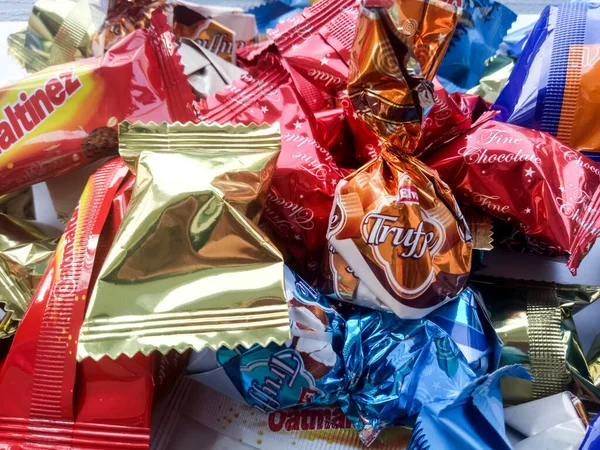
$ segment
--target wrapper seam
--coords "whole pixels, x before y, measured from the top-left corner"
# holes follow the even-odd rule
[[[557,23],[561,25],[556,28],[553,44],[552,55],[549,67],[548,80],[545,92],[538,95],[545,95],[540,129],[556,137],[559,127],[561,119],[561,112],[563,108],[563,97],[569,70],[569,56],[571,45],[584,45],[588,3],[580,3],[570,3],[558,6],[558,12]],[[579,80],[573,80],[572,87],[576,91],[579,87]],[[581,70],[581,58],[578,62]]]
[[[14,58],[18,63],[22,67],[29,72],[33,73],[45,69],[48,65],[47,57],[29,48],[25,45],[26,39],[26,34],[27,30],[25,30],[9,35],[7,40],[8,42],[8,54]]]
[[[118,425],[111,423],[87,423],[74,421],[74,398],[76,370],[75,350],[79,328],[85,310],[86,300],[100,234],[110,211],[113,196],[129,171],[120,159],[115,159],[103,166],[90,180],[60,242],[32,303],[15,339],[13,351],[22,350],[25,343],[34,358],[32,372],[19,375],[22,400],[4,408],[0,417],[0,447],[21,449],[23,445],[49,449],[63,448],[74,449],[120,448],[143,449],[148,448],[149,428]],[[13,369],[19,362],[9,358],[4,363],[0,385],[4,390],[16,385],[15,370],[8,372],[9,366]],[[40,330],[35,337],[27,336],[31,329]]]
[[[64,63],[75,59],[75,53],[88,36],[85,21],[91,21],[89,4],[85,1],[79,1],[74,6],[66,17],[55,36],[53,44],[50,49],[48,64],[50,66]]]
[[[195,100],[195,96],[188,81],[181,59],[181,55],[178,53],[175,38],[167,21],[167,16],[162,13],[154,13],[152,17],[152,26],[148,30],[159,65],[161,74],[163,78],[165,91],[167,96],[167,101],[173,122],[185,122],[194,120],[191,106]]]
[[[257,216],[255,203],[246,217],[241,210],[246,204],[236,196],[264,195],[281,145],[278,125],[223,125],[123,122],[120,126],[120,151],[126,163],[136,166],[137,177],[131,204],[100,273],[90,301],[79,339],[77,357],[79,361],[89,357],[97,361],[106,356],[114,360],[121,355],[150,354],[155,351],[165,354],[172,350],[182,353],[191,348],[198,351],[205,347],[211,348],[260,345],[289,340],[289,316],[283,288],[283,257],[252,221]],[[173,220],[191,222],[182,232],[169,230],[169,239],[183,243],[180,249],[186,253],[185,265],[143,266],[148,249],[157,243],[156,234]],[[165,196],[155,195],[164,180],[157,164],[173,157],[180,163],[193,164],[194,159],[210,159],[212,170],[197,174],[200,178],[175,187]],[[222,248],[237,230],[251,250],[239,249],[243,257],[237,261],[223,260]],[[143,308],[114,308],[114,298],[130,299],[132,289],[146,292]],[[231,178],[245,173],[260,180],[252,179],[254,192],[244,194],[242,178]],[[243,297],[241,287],[229,285],[233,279],[241,279],[243,273],[249,294]],[[168,214],[182,204],[197,205],[178,213]],[[180,292],[176,306],[166,307],[175,291]],[[224,188],[206,183],[206,176],[225,184]],[[146,235],[136,235],[133,230],[146,227],[153,230]],[[225,285],[211,285],[210,279],[219,277]],[[237,167],[223,163],[225,157],[237,161]],[[191,280],[197,283],[194,289],[188,288]]]
[[[565,350],[561,335],[561,312],[555,290],[533,288],[528,291],[527,298],[527,311],[529,350],[531,361],[531,370],[534,380],[532,387],[534,399],[542,398],[562,392],[565,388],[567,383],[567,374],[565,356]]]
[[[282,53],[292,48],[293,45],[303,41],[306,38],[304,33],[310,33],[314,30],[318,30],[327,25],[332,34],[341,45],[349,51],[352,49],[352,41],[353,33],[345,37],[339,26],[340,24],[335,21],[336,17],[345,7],[349,7],[357,3],[356,0],[322,0],[304,10],[302,14],[304,20],[294,20],[295,24],[291,28],[280,31],[281,26],[275,29],[271,34],[278,49]]]

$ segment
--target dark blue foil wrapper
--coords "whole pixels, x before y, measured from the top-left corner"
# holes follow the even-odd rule
[[[451,42],[437,74],[444,85],[451,92],[469,89],[477,85],[486,67],[484,62],[496,53],[500,44],[516,18],[516,14],[505,6],[497,2],[488,0],[468,0],[462,2],[462,12]]]
[[[565,86],[570,49],[574,46],[600,43],[600,10],[597,4],[581,2],[579,3],[565,3],[554,6],[548,6],[544,9],[527,40],[509,80],[492,108],[501,111],[495,120],[498,120],[546,132],[557,137],[562,112]]]
[[[512,447],[506,434],[500,384],[500,380],[505,376],[529,379],[532,378],[522,366],[515,365],[503,367],[491,374],[480,377],[465,387],[457,397],[440,402],[426,404],[417,418],[409,446],[409,450],[433,450],[448,449],[473,450],[510,450]]]
[[[600,423],[597,418],[600,416],[596,416],[591,422],[586,433],[586,435],[580,447],[580,450],[600,450]]]
[[[370,443],[384,427],[409,423],[425,405],[445,401],[458,396],[463,389],[480,376],[497,368],[502,345],[494,331],[475,291],[467,289],[454,300],[440,308],[428,319],[404,320],[391,313],[357,307],[349,310],[343,315],[323,296],[287,269],[286,285],[289,301],[292,339],[284,346],[271,344],[266,347],[238,348],[234,350],[223,348],[214,353],[209,349],[192,355],[187,372],[188,376],[265,412],[270,412],[291,407],[339,404],[345,414],[359,431],[364,442]]]

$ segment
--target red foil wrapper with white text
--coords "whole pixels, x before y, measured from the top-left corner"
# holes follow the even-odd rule
[[[426,164],[438,171],[441,178],[451,186],[455,195],[462,198],[490,214],[510,223],[528,236],[561,249],[568,260],[568,267],[574,275],[582,259],[590,249],[600,231],[600,167],[590,159],[562,144],[553,137],[542,132],[494,121],[487,121],[432,152],[425,159]]]
[[[278,159],[265,210],[264,216],[272,228],[282,239],[295,260],[303,266],[306,272],[316,274],[324,246],[328,222],[336,186],[343,176],[329,150],[321,140],[316,120],[303,98],[298,92],[289,72],[283,67],[277,54],[269,52],[263,54],[249,72],[224,90],[196,104],[200,119],[205,122],[243,124],[280,122],[282,149]]]

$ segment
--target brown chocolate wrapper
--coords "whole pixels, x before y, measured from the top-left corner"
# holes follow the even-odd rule
[[[342,301],[351,298],[357,303],[391,310],[401,317],[421,318],[458,294],[466,285],[471,263],[471,236],[463,216],[447,185],[437,178],[436,174],[411,155],[418,146],[425,109],[433,104],[433,85],[431,81],[452,35],[457,18],[455,7],[436,1],[388,1],[372,0],[361,8],[350,68],[348,95],[357,114],[377,135],[384,144],[381,154],[338,184],[328,230],[330,281],[339,284],[332,289]]]
[[[598,317],[596,301],[600,296],[600,286],[558,285],[547,283],[476,277],[475,282],[487,304],[493,325],[504,344],[500,365],[522,364],[533,374],[534,382],[512,378],[503,380],[503,398],[506,404],[517,404],[551,395],[568,390],[581,399],[591,411],[600,411],[600,346],[588,335],[597,333],[596,327],[592,330],[579,320],[584,315]]]

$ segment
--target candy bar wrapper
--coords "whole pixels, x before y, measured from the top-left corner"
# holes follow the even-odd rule
[[[18,322],[22,320],[55,249],[60,232],[47,226],[39,225],[32,221],[14,218],[0,213],[0,230],[2,230],[0,237],[0,303],[2,303],[5,314],[2,319],[4,326],[0,326],[0,337],[5,337],[14,334]]]
[[[279,121],[281,128],[281,153],[278,159],[265,210],[265,219],[290,250],[294,258],[309,273],[316,272],[325,244],[325,236],[335,188],[344,175],[338,167],[328,148],[318,141],[319,133],[314,117],[276,53],[268,52],[259,57],[255,65],[249,69],[248,73],[221,92],[197,104],[201,120],[207,123],[272,123]]]
[[[469,89],[477,85],[485,69],[485,61],[496,54],[498,48],[517,16],[506,6],[493,0],[473,1],[459,1],[454,4],[461,7],[457,25],[448,50],[439,68],[439,75],[462,89]]]
[[[600,130],[596,122],[600,103],[595,94],[597,75],[600,37],[598,24],[600,20],[600,10],[590,3],[578,2],[546,7],[532,31],[507,84],[494,105],[494,109],[501,110],[497,120],[547,132],[575,150],[600,151]]]
[[[181,0],[177,0],[175,4],[174,13],[174,32],[179,38],[186,37],[191,39],[210,52],[231,63],[236,64],[236,53],[237,49],[253,44],[257,37],[256,19],[253,15],[244,13],[240,7],[210,6],[201,5]]]
[[[379,156],[347,177],[337,185],[327,236],[330,245],[349,266],[351,272],[359,281],[355,297],[360,302],[375,296],[388,309],[405,318],[420,318],[455,296],[465,286],[471,263],[471,239],[466,223],[448,187],[428,168],[412,156],[418,145],[421,134],[424,110],[433,104],[433,87],[431,82],[436,66],[448,43],[456,18],[455,10],[446,4],[434,2],[412,2],[416,4],[413,11],[421,21],[408,17],[399,29],[384,7],[363,8],[360,15],[352,62],[348,94],[356,112],[383,142],[383,149]],[[357,290],[364,283],[364,294]],[[436,41],[431,37],[435,30]]]
[[[238,79],[245,73],[245,71],[215,55],[201,45],[196,41],[182,37],[179,52],[181,56],[181,61],[184,66],[184,71],[193,90],[197,100],[213,95],[222,90],[229,84]]]
[[[165,354],[174,348],[181,353],[190,348],[199,350],[206,346],[232,348],[239,344],[249,347],[256,343],[283,342],[289,338],[289,321],[283,283],[283,257],[257,226],[265,201],[281,143],[278,125],[259,125],[149,124],[124,122],[119,127],[120,152],[137,176],[131,206],[127,211],[93,289],[78,341],[78,359],[133,355],[139,352],[147,355],[156,350]],[[144,302],[122,300],[139,298],[140,292],[144,292]]]
[[[495,102],[503,89],[506,85],[515,65],[515,59],[506,55],[499,54],[492,57],[486,63],[486,67],[482,74],[478,84],[472,88],[468,90],[468,94],[478,95],[486,101],[491,103]]]
[[[91,179],[74,214],[40,283],[30,307],[18,329],[9,353],[0,370],[0,388],[3,393],[3,406],[0,412],[0,446],[7,448],[20,448],[32,445],[41,449],[124,448],[147,448],[149,443],[149,414],[154,386],[153,370],[154,361],[141,355],[115,360],[106,359],[98,363],[92,360],[77,364],[75,359],[78,334],[83,318],[90,286],[95,282],[98,259],[102,259],[113,238],[121,218],[122,189],[127,177],[128,169],[120,159],[115,159],[100,168]]]
[[[512,377],[516,379],[530,379],[531,377],[523,367],[514,365],[502,368],[492,374],[481,377],[464,387],[457,397],[443,401],[426,404],[417,418],[409,446],[409,450],[421,450],[458,448],[467,450],[511,450],[512,447],[506,434],[502,409],[502,397],[500,383],[503,377]]]
[[[593,340],[597,329],[579,318],[596,317],[595,306],[599,288],[591,286],[556,285],[527,281],[486,279],[479,276],[476,284],[487,304],[493,325],[504,343],[500,366],[521,363],[532,372],[534,383],[512,380],[503,385],[504,402],[509,405],[518,404],[569,390],[583,401],[590,410],[597,410],[600,402],[600,392],[597,387],[600,375],[599,367],[600,353],[594,350]]]
[[[588,423],[587,414],[580,400],[569,392],[562,392],[549,397],[536,400],[520,405],[505,408],[504,415],[508,435],[514,450],[524,450],[534,448],[544,448],[550,450],[573,450],[578,449],[585,436]]]
[[[102,57],[89,59],[50,68],[0,89],[0,193],[6,193],[67,172],[90,161],[117,154],[117,123],[124,119],[186,121],[195,119],[191,106],[194,97],[184,74],[164,15],[158,9],[153,16],[153,26],[148,29],[139,30],[127,36]]]
[[[361,439],[368,444],[386,427],[400,424],[418,412],[423,404],[437,401],[451,395],[452,390],[460,388],[493,367],[499,349],[494,332],[487,336],[484,330],[492,330],[481,321],[476,305],[472,305],[468,290],[431,320],[403,320],[389,313],[357,308],[344,318],[326,299],[292,272],[286,270],[286,287],[290,311],[292,340],[282,346],[273,344],[266,347],[220,349],[215,353],[208,349],[192,355],[187,371],[189,376],[253,407],[267,413],[296,406],[324,406],[337,403],[360,433]],[[456,336],[461,343],[457,345],[451,336]],[[452,330],[449,335],[444,328]]]
[[[439,173],[440,177],[452,187],[455,194],[475,206],[492,215],[509,222],[530,237],[560,248],[567,258],[569,270],[575,275],[578,266],[595,241],[600,229],[600,167],[587,158],[544,133],[494,121],[480,121],[472,130],[460,136],[426,157],[425,162]]]
[[[165,450],[169,449],[190,450],[198,448],[198,443],[211,439],[212,447],[230,450],[249,450],[253,449],[276,450],[291,448],[299,450],[322,450],[329,449],[344,450],[365,449],[357,433],[339,407],[317,407],[300,410],[293,409],[264,413],[209,388],[188,378],[182,378],[173,387],[168,396],[154,408],[153,413],[151,441],[151,450]],[[377,450],[405,450],[410,439],[411,429],[406,427],[390,427],[381,433],[369,448]]]

